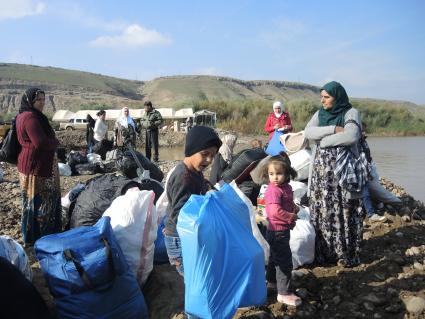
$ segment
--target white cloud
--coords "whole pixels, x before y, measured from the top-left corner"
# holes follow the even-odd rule
[[[217,68],[213,67],[204,67],[206,68],[202,68],[195,70],[194,74],[205,75],[220,75],[220,71]]]
[[[128,24],[123,21],[117,20],[106,20],[92,14],[83,9],[78,3],[62,2],[53,2],[49,7],[49,13],[55,16],[60,17],[83,26],[90,28],[105,30],[110,31],[119,31],[124,29]]]
[[[155,30],[151,30],[137,24],[132,24],[124,29],[122,33],[118,35],[111,36],[107,35],[98,37],[96,39],[89,42],[89,45],[95,47],[102,47],[119,48],[128,47],[132,48],[143,47],[147,47],[161,45],[168,45],[173,41],[168,37]]]
[[[23,17],[42,14],[45,10],[45,3],[41,2],[35,2],[31,0],[0,0],[0,20],[15,19],[23,18]]]

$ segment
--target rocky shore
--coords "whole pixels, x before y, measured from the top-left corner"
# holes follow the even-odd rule
[[[423,203],[415,200],[400,187],[382,178],[381,183],[403,201],[400,207],[385,206],[380,213],[386,217],[386,221],[373,223],[365,220],[364,243],[361,258],[363,263],[353,268],[345,268],[338,266],[303,267],[294,271],[294,278],[293,282],[299,296],[303,298],[303,304],[296,309],[277,303],[275,293],[269,290],[267,304],[261,307],[244,308],[239,310],[235,318],[409,318],[425,318],[425,208]],[[150,278],[143,290],[149,309],[151,318],[183,318],[184,300],[184,285],[182,280],[169,265],[155,266]],[[16,167],[0,162],[0,166],[4,173],[4,180],[0,184],[0,234],[11,236],[22,244],[20,229],[21,199]],[[29,255],[33,272],[33,282],[54,312],[53,300],[48,290],[32,248],[25,248]],[[76,135],[59,134],[62,144],[67,148],[84,146],[84,138],[81,133],[72,133]],[[63,195],[77,183],[83,182],[94,176],[81,176],[61,177],[61,186]],[[161,137],[161,145],[181,145],[185,134],[175,133],[169,135],[163,133]],[[162,161],[158,164],[165,174],[175,165],[177,161]],[[251,137],[241,137],[238,147],[247,146]]]

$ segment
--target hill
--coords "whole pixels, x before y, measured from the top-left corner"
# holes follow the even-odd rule
[[[1,63],[0,68],[0,112],[4,113],[16,111],[23,90],[30,86],[39,86],[49,94],[46,108],[49,112],[53,112],[57,109],[66,109],[75,110],[96,105],[106,105],[113,108],[125,105],[141,105],[141,100],[151,99],[154,104],[164,107],[176,107],[199,100],[216,100],[279,99],[288,100],[301,97],[312,99],[317,97],[318,88],[312,85],[280,81],[245,81],[224,77],[202,76],[175,76],[163,77],[144,82],[121,79],[97,74],[51,67],[43,67],[31,65]]]
[[[86,72],[50,67],[43,67],[31,65],[0,63],[0,117],[7,118],[13,116],[19,107],[22,91],[31,86],[38,86],[47,92],[46,113],[51,115],[58,109],[66,109],[74,111],[82,109],[119,108],[124,106],[141,107],[144,100],[151,100],[157,107],[192,107],[196,110],[206,108],[217,111],[219,124],[224,128],[245,132],[261,132],[263,123],[258,118],[264,118],[271,110],[271,100],[282,100],[286,102],[297,129],[302,129],[307,121],[319,106],[319,87],[302,83],[282,81],[247,81],[226,77],[214,76],[189,75],[160,77],[149,81],[136,81],[123,79]],[[379,100],[363,98],[352,99],[354,105],[361,110],[372,132],[380,134],[400,135],[425,134],[425,107],[408,102]]]

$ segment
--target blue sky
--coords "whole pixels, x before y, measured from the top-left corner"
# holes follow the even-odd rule
[[[412,101],[419,104],[425,104],[425,0],[411,0],[337,1],[332,0],[230,1],[122,1],[93,0],[89,1],[43,0],[0,0],[0,35],[1,41],[0,62],[22,63],[67,68],[138,80],[150,80],[158,76],[192,74],[221,75],[247,80],[278,80],[303,82],[320,86],[330,80],[337,80],[345,86],[350,96]]]

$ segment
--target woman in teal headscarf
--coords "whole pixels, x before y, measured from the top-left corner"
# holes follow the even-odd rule
[[[358,111],[351,106],[346,91],[340,83],[333,81],[323,86],[320,91],[322,107],[313,116],[305,128],[305,135],[311,141],[312,149],[312,162],[310,168],[308,193],[310,197],[310,207],[311,219],[316,231],[316,262],[322,264],[326,262],[336,263],[340,265],[349,267],[358,265],[360,261],[359,257],[362,238],[364,212],[362,204],[362,192],[345,189],[335,171],[338,170],[337,154],[339,155],[343,148],[349,148],[355,156],[359,155],[358,143],[361,135],[360,126],[361,121]]]

